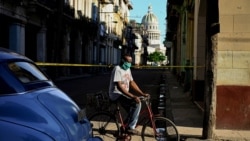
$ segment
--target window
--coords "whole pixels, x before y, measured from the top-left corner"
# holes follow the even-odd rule
[[[28,83],[33,81],[48,80],[46,76],[34,65],[30,63],[26,62],[12,62],[8,64],[9,69],[10,69],[13,73],[20,81],[24,83]]]

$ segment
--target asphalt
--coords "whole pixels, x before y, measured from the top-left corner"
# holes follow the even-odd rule
[[[176,125],[180,135],[182,141],[214,141],[211,139],[202,139],[203,119],[203,114],[204,110],[198,102],[193,101],[191,96],[189,92],[184,93],[183,88],[177,81],[176,75],[175,77],[169,70],[161,71],[154,73],[158,75],[152,80],[151,80],[150,84],[145,84],[143,87],[151,93],[155,93],[159,92],[157,85],[165,85],[166,89],[166,94],[167,98],[166,103],[166,116],[173,121]],[[215,135],[216,141],[250,141],[250,131],[215,130]],[[141,140],[140,136],[133,136],[131,141],[139,141]],[[68,79],[75,79],[73,76],[68,78],[61,78],[56,82]],[[140,81],[146,81],[147,78],[144,76],[139,76],[145,78]],[[161,76],[161,80],[157,78],[160,72]],[[89,74],[80,77],[89,77]],[[72,92],[72,88],[69,88],[69,92]],[[101,78],[102,80],[107,79],[105,78]],[[160,83],[157,82],[160,81]]]

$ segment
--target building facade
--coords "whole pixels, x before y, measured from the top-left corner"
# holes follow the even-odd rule
[[[128,19],[129,12],[132,8],[132,6],[128,0],[45,0],[19,0],[15,1],[1,0],[0,3],[0,37],[0,47],[8,48],[27,56],[37,62],[83,64],[117,64],[121,54],[123,44],[125,44],[123,35]],[[45,70],[53,77],[57,77],[62,75],[79,74],[89,70],[85,68],[57,67],[53,68],[49,67]]]
[[[236,140],[228,133],[226,137],[219,133],[230,131],[250,131],[250,117],[249,119],[250,110],[249,106],[250,100],[250,85],[249,60],[250,43],[247,39],[249,38],[249,30],[250,22],[247,20],[250,14],[249,8],[247,7],[250,3],[244,0],[234,0],[230,1],[224,0],[168,0],[167,8],[168,12],[167,21],[168,25],[167,40],[172,43],[171,52],[172,58],[171,62],[175,65],[184,67],[172,70],[177,74],[184,73],[184,86],[189,85],[188,88],[192,96],[194,101],[204,101],[204,117],[203,136],[206,138],[223,138],[231,140]],[[249,140],[245,136],[241,139]]]
[[[135,23],[137,22],[133,20],[130,22],[131,28],[132,26],[133,34],[135,39],[134,41],[136,46],[134,50],[134,54],[135,62],[136,65],[151,65],[155,62],[151,62],[147,61],[147,55],[156,51],[160,52],[165,55],[166,53],[166,49],[160,40],[160,34],[158,18],[157,17],[153,12],[152,6],[148,6],[148,12],[142,17],[141,22],[142,23]],[[161,62],[162,64],[166,63],[167,59],[166,61]]]

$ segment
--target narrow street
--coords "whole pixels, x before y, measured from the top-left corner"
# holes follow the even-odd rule
[[[189,96],[183,93],[183,89],[178,83],[174,75],[166,70],[157,70],[155,69],[151,70],[147,70],[137,69],[132,71],[134,79],[142,90],[147,93],[151,94],[152,108],[155,104],[157,108],[158,103],[154,103],[153,100],[158,98],[160,91],[160,84],[165,84],[167,89],[166,96],[167,97],[165,106],[166,110],[166,117],[172,120],[176,125],[179,131],[182,141],[191,137],[201,138],[202,130],[202,122],[203,118],[202,113],[198,108],[191,100]],[[101,91],[106,91],[108,90],[110,74],[106,73],[107,74],[95,75],[87,75],[80,77],[72,79],[67,79],[59,81],[55,81],[56,85],[64,91],[82,108],[87,106],[87,111],[87,115],[93,111],[95,104],[91,104],[91,99],[88,97],[92,95]],[[162,79],[163,75],[166,81],[162,82]],[[132,137],[140,139],[140,136],[134,136]],[[189,141],[193,141],[190,138]]]
[[[89,97],[92,95],[101,91],[107,91],[108,89],[110,78],[110,73],[105,73],[107,74],[96,75],[90,76],[92,75],[86,75],[78,78],[72,79],[67,79],[59,81],[55,81],[55,84],[61,89],[65,92],[77,103],[79,107],[83,108],[86,107],[87,111],[87,116],[91,115],[93,111],[95,104],[94,102],[92,103]],[[151,101],[153,98],[157,98],[158,94],[161,77],[164,71],[162,70],[132,70],[133,77],[134,79],[142,90],[147,93],[151,94]],[[142,140],[140,136],[133,135],[135,136],[132,136],[132,140],[136,140],[137,141]],[[147,138],[148,141],[152,140],[153,141],[155,139],[151,138]]]
[[[55,83],[59,88],[65,92],[81,107],[83,107],[86,103],[86,96],[89,94],[93,94],[100,91],[107,91],[109,86],[110,73],[104,73],[106,74],[94,75],[85,75],[77,78],[71,79],[66,79],[58,81],[55,81]],[[134,79],[143,91],[152,95],[152,97],[157,94],[160,82],[160,79],[163,72],[163,70],[132,70],[132,72]]]

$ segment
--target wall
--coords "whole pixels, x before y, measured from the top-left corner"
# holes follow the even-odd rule
[[[227,0],[219,0],[219,10],[220,32],[218,35],[218,56],[217,81],[217,85],[216,124],[216,129],[237,129],[250,130],[250,7],[249,9],[250,1],[248,0],[231,0],[230,2]]]
[[[205,75],[205,67],[204,69],[205,64],[206,38],[206,9],[207,9],[206,5],[206,1],[202,1],[196,0],[195,14],[194,27],[195,25],[194,30],[196,33],[194,39],[194,66],[200,66],[198,67],[193,68],[193,75],[192,88],[192,92],[193,100],[198,101],[203,101],[204,99],[204,87],[205,83],[204,79]]]

